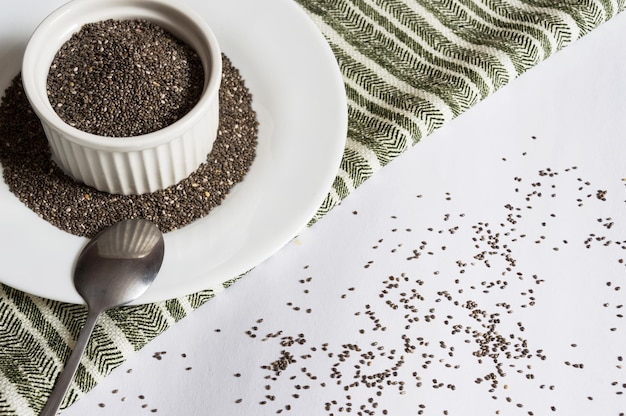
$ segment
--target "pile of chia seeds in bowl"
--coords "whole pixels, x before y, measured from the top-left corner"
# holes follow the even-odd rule
[[[110,137],[126,137],[142,135],[159,130],[177,121],[190,111],[199,100],[204,86],[204,70],[200,58],[191,47],[160,26],[143,19],[117,20],[110,19],[83,25],[57,52],[49,70],[47,81],[47,92],[50,103],[61,119],[70,125],[88,133]]]
[[[252,96],[239,72],[226,55],[222,55],[223,61],[222,80],[219,93],[219,122],[218,133],[211,152],[204,163],[187,178],[177,184],[160,191],[139,195],[119,195],[106,193],[77,182],[67,175],[52,161],[48,143],[38,118],[32,110],[23,90],[20,74],[14,77],[11,84],[5,91],[0,104],[0,163],[2,167],[4,180],[13,194],[30,209],[53,225],[69,233],[79,236],[92,237],[106,227],[124,219],[139,217],[152,221],[164,232],[173,231],[207,215],[214,207],[220,205],[233,186],[242,181],[253,162],[257,146],[258,122],[252,106]]]

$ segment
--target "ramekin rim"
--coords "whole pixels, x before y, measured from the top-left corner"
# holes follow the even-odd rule
[[[175,139],[186,131],[202,117],[213,103],[217,102],[222,73],[221,49],[213,31],[205,20],[191,8],[179,2],[155,0],[71,0],[55,10],[44,19],[35,30],[28,42],[22,62],[22,80],[25,92],[33,109],[43,122],[64,133],[65,139],[82,146],[107,151],[133,151],[155,147]],[[81,14],[75,10],[78,6],[91,7],[98,4],[113,8],[129,4],[136,5],[158,5],[178,12],[192,23],[195,28],[207,42],[210,71],[203,92],[198,101],[188,113],[173,123],[161,129],[142,135],[123,137],[102,136],[86,132],[70,125],[61,119],[47,99],[41,97],[46,95],[46,91],[42,92],[35,81],[36,75],[28,72],[29,66],[34,57],[34,46],[38,42],[44,47],[53,43],[56,52],[65,41],[55,42],[49,32],[54,29],[54,21],[63,14],[72,12],[79,16]],[[89,22],[77,22],[78,28]]]

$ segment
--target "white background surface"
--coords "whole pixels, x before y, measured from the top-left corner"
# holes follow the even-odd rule
[[[626,411],[626,376],[620,356],[626,355],[626,332],[621,305],[626,303],[626,251],[625,182],[626,82],[623,75],[626,64],[626,15],[621,15],[528,73],[430,137],[377,174],[334,211],[240,281],[136,354],[63,415],[237,415],[288,414],[301,415],[350,414],[431,415],[617,415]],[[279,376],[263,367],[280,357],[283,350],[296,358]],[[480,347],[481,342],[496,356],[476,357]],[[300,343],[281,345],[281,337],[300,337]],[[597,198],[597,190],[606,191],[605,201]],[[496,386],[484,378],[495,373]],[[404,352],[406,343],[415,349]]]

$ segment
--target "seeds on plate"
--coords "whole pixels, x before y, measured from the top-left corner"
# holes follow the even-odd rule
[[[139,195],[117,195],[99,191],[71,179],[52,161],[46,137],[24,94],[20,76],[16,76],[2,98],[0,105],[0,162],[3,168],[3,177],[11,192],[32,211],[53,225],[73,235],[91,237],[104,228],[123,219],[140,217],[153,221],[163,233],[178,229],[206,215],[215,207],[220,205],[233,186],[243,180],[255,158],[258,130],[258,122],[252,106],[252,96],[238,70],[227,57],[223,54],[223,76],[219,93],[220,109],[220,120],[217,137],[212,150],[203,164],[187,178],[177,184],[157,192]]]

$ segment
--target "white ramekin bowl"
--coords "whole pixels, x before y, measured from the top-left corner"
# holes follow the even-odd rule
[[[216,137],[219,120],[219,108],[218,95],[222,72],[221,52],[217,40],[207,23],[193,11],[173,0],[72,0],[49,15],[37,28],[28,42],[22,65],[22,81],[27,96],[42,125],[50,145],[53,160],[69,175],[77,180],[102,191],[118,194],[141,194],[166,188],[177,183],[188,176],[205,161]],[[85,24],[110,19],[136,19],[145,19],[164,28],[185,42],[195,50],[203,63],[205,75],[203,92],[198,102],[191,111],[174,123],[160,130],[148,134],[126,138],[114,138],[95,135],[77,129],[64,122],[52,108],[47,95],[47,78],[50,66],[57,52],[66,41]]]

